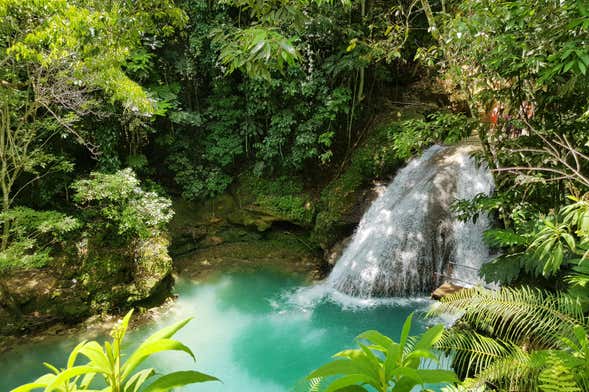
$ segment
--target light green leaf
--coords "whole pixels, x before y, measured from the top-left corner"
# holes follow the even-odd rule
[[[221,381],[215,377],[196,371],[177,371],[179,372],[174,372],[161,377],[141,392],[168,392],[173,388],[179,387],[191,384],[213,381]]]
[[[190,355],[195,360],[194,354],[192,352],[187,346],[175,340],[169,339],[160,339],[162,340],[149,341],[142,344],[129,358],[122,367],[121,372],[123,380],[127,378],[141,363],[153,354],[164,351],[182,351]]]

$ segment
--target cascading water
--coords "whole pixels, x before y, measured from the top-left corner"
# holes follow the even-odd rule
[[[488,169],[476,165],[470,154],[474,149],[470,146],[448,147],[432,146],[418,159],[413,160],[397,174],[394,180],[364,215],[351,241],[323,286],[351,296],[362,298],[422,294],[431,292],[440,283],[444,276],[449,276],[464,284],[477,281],[479,268],[489,257],[488,251],[482,240],[482,233],[489,225],[486,217],[479,218],[476,223],[458,221],[450,211],[450,205],[457,199],[469,199],[480,193],[489,194],[493,189],[493,179]]]

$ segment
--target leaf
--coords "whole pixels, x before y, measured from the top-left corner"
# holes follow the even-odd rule
[[[182,351],[190,355],[195,360],[194,354],[192,352],[187,346],[175,340],[169,339],[162,339],[160,340],[144,342],[135,352],[134,351],[122,367],[121,372],[121,377],[123,380],[127,378],[136,367],[153,354],[164,351]]]
[[[57,376],[53,374],[47,374],[40,377],[36,380],[34,382],[23,385],[11,390],[10,392],[28,392],[37,389],[44,388],[52,382]]]
[[[433,384],[445,382],[458,382],[459,380],[457,376],[454,371],[447,370],[429,369],[418,369],[419,373],[424,383],[429,384]]]
[[[155,375],[155,371],[152,367],[147,369],[144,369],[136,373],[131,377],[129,379],[125,384],[125,392],[136,392],[140,389],[147,379]]]
[[[186,324],[192,320],[192,318],[188,318],[177,323],[162,329],[149,336],[144,342],[144,344],[157,340],[170,338],[179,330],[185,326]]]
[[[213,381],[221,381],[217,378],[197,371],[178,371],[162,376],[141,392],[168,392],[173,388],[179,387],[191,384]]]
[[[410,331],[412,322],[414,316],[414,312],[410,313],[404,322],[401,332],[399,343],[400,348],[402,352],[405,350],[407,342],[409,338]]]
[[[105,372],[110,370],[111,366],[109,359],[105,354],[102,347],[95,341],[92,341],[87,343],[82,347],[78,349],[80,353],[88,358],[93,364],[95,366],[104,370]],[[68,367],[72,367],[73,363],[71,364],[68,363]]]
[[[348,375],[350,376],[345,376],[338,379],[334,381],[328,385],[324,392],[335,392],[340,391],[345,388],[348,388],[354,386],[359,387],[357,384],[364,383],[368,383],[368,381],[364,375]],[[365,389],[360,386],[360,390],[365,391]]]
[[[587,65],[583,62],[579,62],[579,60],[576,64],[580,71],[582,75],[586,75],[587,67]]]
[[[380,345],[382,347],[386,349],[390,348],[394,344],[393,340],[386,336],[375,330],[369,330],[364,332],[357,336],[357,339],[364,339],[369,341],[374,344]]]
[[[431,349],[432,346],[439,341],[441,337],[444,332],[444,325],[439,324],[430,328],[418,338],[418,340],[415,345],[414,350]]]
[[[352,361],[348,359],[344,359],[340,360],[335,360],[328,363],[320,367],[308,375],[307,379],[330,376],[339,375],[348,375],[359,374],[358,368],[354,365]]]
[[[56,376],[54,380],[46,388],[46,392],[51,392],[60,387],[66,382],[72,378],[82,375],[90,373],[102,373],[101,369],[91,366],[77,366],[65,370]]]
[[[68,358],[67,367],[68,368],[70,368],[74,366],[78,354],[86,344],[86,341],[82,341],[73,349]]]

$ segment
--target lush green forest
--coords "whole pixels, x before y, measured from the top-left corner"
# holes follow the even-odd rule
[[[495,193],[453,203],[453,211],[467,222],[488,214],[493,222],[484,239],[497,256],[480,271],[487,282],[501,282],[502,289],[471,288],[444,297],[430,315],[457,314],[453,328],[433,327],[417,338],[409,337],[410,317],[397,342],[373,330],[359,336],[359,349],[345,351],[309,375],[309,390],[346,391],[409,391],[416,385],[447,383],[448,390],[589,391],[589,4],[583,0],[396,0],[388,3],[372,0],[299,1],[295,0],[0,0],[0,227],[0,333],[6,337],[36,333],[57,322],[74,323],[98,313],[125,314],[129,309],[154,307],[169,295],[175,265],[172,257],[221,244],[227,245],[221,257],[236,253],[255,259],[271,254],[284,260],[306,258],[319,276],[328,272],[328,250],[354,230],[359,202],[374,181],[388,181],[402,165],[433,144],[474,143],[481,146],[475,157],[492,169]],[[171,337],[185,322],[152,336],[121,365],[121,345],[131,313],[103,349],[95,341],[75,347],[71,363],[29,388],[60,391],[89,390],[94,374],[103,375],[111,391],[167,391],[184,384],[217,379],[194,371],[169,373],[141,390],[143,383],[157,373],[152,368],[133,373],[149,355],[166,350],[193,352]],[[424,359],[435,361],[442,352],[452,353],[452,371],[420,369]],[[89,359],[85,366],[73,366],[79,354]],[[37,282],[27,293],[24,282]],[[192,218],[205,223],[188,227]]]

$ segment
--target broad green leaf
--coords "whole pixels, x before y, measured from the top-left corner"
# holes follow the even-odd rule
[[[357,367],[353,364],[352,360],[346,359],[337,359],[320,367],[308,375],[307,379],[330,376],[339,375],[348,375],[357,374],[361,373]]]
[[[431,349],[434,344],[441,338],[444,331],[444,327],[441,323],[430,328],[419,337],[415,345],[414,350]]]
[[[429,359],[437,363],[438,362],[438,358],[437,357],[431,350],[427,349],[416,349],[418,350],[414,350],[406,356],[405,360],[412,360],[414,357],[419,363],[423,359]]]
[[[565,240],[567,244],[572,251],[575,251],[576,249],[576,242],[574,238],[571,234],[567,233],[562,233],[562,236]]]
[[[191,384],[213,381],[221,381],[215,377],[196,371],[178,371],[162,376],[141,392],[168,392],[173,388],[179,387]]]
[[[344,388],[353,386],[362,383],[369,383],[365,376],[361,375],[348,375],[350,376],[345,376],[338,379],[334,381],[328,385],[324,392],[335,392],[340,391]],[[366,389],[361,389],[364,390]]]
[[[87,343],[79,349],[80,353],[88,358],[93,364],[95,366],[102,369],[106,372],[109,372],[112,367],[108,357],[105,354],[102,347],[96,341],[92,341]],[[71,368],[71,365],[67,366]]]
[[[401,350],[404,351],[409,335],[414,314],[413,311],[406,319],[403,325],[402,329],[399,343],[401,347]]]
[[[177,323],[162,329],[149,336],[144,342],[143,345],[153,341],[162,339],[166,339],[172,337],[176,332],[182,328],[189,322],[193,319],[192,318],[188,318]]]
[[[164,351],[182,351],[190,355],[195,360],[194,354],[192,352],[187,346],[175,340],[169,339],[160,339],[160,340],[145,342],[134,352],[131,355],[122,367],[121,376],[124,381],[141,363],[153,354]]]
[[[379,345],[386,349],[390,348],[394,343],[394,341],[388,337],[375,330],[369,330],[364,332],[357,336],[357,339],[362,339],[367,340],[374,344]]]
[[[136,392],[142,387],[146,380],[155,375],[155,371],[152,367],[147,369],[144,369],[136,373],[132,376],[129,379],[125,384],[124,392]]]
[[[428,369],[419,369],[418,371],[420,376],[424,383],[429,384],[433,384],[445,382],[458,382],[459,380],[456,374],[452,371],[448,370]]]
[[[76,346],[69,355],[67,364],[67,368],[70,368],[74,366],[77,358],[78,354],[82,348],[86,345],[86,341],[83,341],[77,345]]]
[[[51,384],[56,377],[56,375],[52,374],[47,374],[40,377],[33,382],[23,385],[11,390],[10,392],[28,392],[37,389],[45,388],[47,385]]]
[[[62,386],[66,382],[74,377],[90,373],[102,373],[101,369],[91,366],[77,366],[65,370],[55,377],[55,379],[47,387],[45,392],[51,392]]]

